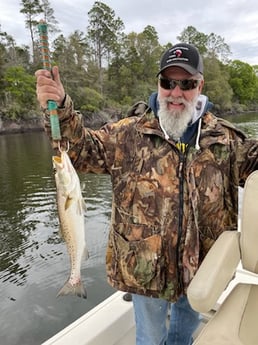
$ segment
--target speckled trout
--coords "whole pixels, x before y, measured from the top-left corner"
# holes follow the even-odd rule
[[[88,257],[88,252],[86,247],[84,217],[86,206],[81,191],[79,178],[74,168],[66,151],[61,151],[61,156],[52,156],[53,165],[55,172],[55,177],[57,192],[57,204],[61,235],[64,239],[66,243],[71,265],[70,277],[61,290],[59,291],[57,296],[72,294],[85,298],[87,297],[86,291],[81,280],[81,263],[83,259]]]

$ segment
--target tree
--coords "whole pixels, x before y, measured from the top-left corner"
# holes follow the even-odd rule
[[[124,37],[122,51],[122,58],[113,60],[108,71],[109,79],[108,88],[116,101],[125,104],[131,103],[143,99],[147,100],[151,92],[156,89],[156,75],[158,68],[158,62],[163,51],[163,47],[159,44],[157,32],[154,27],[149,25],[139,34],[132,32]]]
[[[181,42],[185,42],[190,44],[194,44],[199,50],[201,55],[215,57],[219,59],[223,62],[228,62],[229,57],[231,53],[230,48],[225,42],[224,38],[218,35],[211,33],[208,35],[204,33],[198,32],[197,29],[192,26],[188,26],[187,28],[183,30],[181,34],[177,37]]]
[[[159,61],[161,56],[163,52],[163,49],[159,43],[158,36],[157,32],[153,26],[148,25],[144,28],[143,32],[139,33],[137,39],[137,44],[136,48],[140,57],[141,61],[142,69],[142,79],[147,82],[148,82],[154,86],[154,82],[157,71],[159,67]]]
[[[25,27],[29,29],[32,44],[33,60],[33,62],[35,57],[36,51],[35,34],[35,30],[37,26],[39,21],[37,19],[38,15],[42,13],[43,13],[43,9],[39,1],[40,0],[22,0],[21,3],[22,8],[21,8],[20,12],[24,14],[26,19],[25,20]]]
[[[44,18],[43,18],[46,23],[47,23],[48,27],[48,32],[49,34],[56,33],[60,32],[60,29],[58,27],[58,22],[55,17],[53,8],[50,7],[50,4],[48,0],[41,0],[41,4],[43,12]]]
[[[219,60],[223,62],[227,62],[229,61],[229,57],[231,54],[230,47],[225,42],[224,38],[223,38],[220,36],[213,33],[212,33],[208,35],[207,40],[207,49],[208,53],[210,56],[218,58]]]
[[[93,81],[96,80],[97,73],[94,73],[93,78],[90,74],[90,64],[87,58],[88,50],[88,46],[85,37],[83,33],[79,31],[76,31],[67,38],[61,35],[53,42],[54,53],[53,54],[53,63],[58,65],[62,76],[62,80],[67,91],[72,97],[76,103],[77,106],[81,105],[79,93],[80,95],[79,89],[86,86],[90,86],[94,89],[94,85]]]
[[[225,67],[216,57],[212,56],[204,58],[204,64],[205,82],[203,90],[203,93],[208,96],[210,100],[214,105],[215,110],[220,112],[226,110],[232,109],[232,98],[233,92],[231,87],[229,83],[229,73],[225,69]]]
[[[255,99],[255,92],[257,89],[257,77],[254,69],[250,65],[239,60],[233,60],[229,65],[230,80],[229,81],[234,93],[234,99],[239,102],[243,104],[247,104]]]
[[[188,26],[187,28],[183,30],[179,36],[177,36],[177,38],[180,42],[184,42],[190,44],[192,44],[196,46],[200,52],[200,54],[205,55],[205,54],[207,51],[207,44],[208,36],[205,34],[197,31],[197,29],[192,26]]]
[[[137,39],[137,33],[131,33],[126,36],[124,44],[127,48],[125,50],[122,58],[111,65],[108,70],[109,80],[110,81],[108,85],[110,88],[109,92],[112,92],[112,97],[115,101],[120,102],[123,104],[134,103],[135,95],[136,93],[140,97],[139,89],[142,84],[144,77],[142,72],[143,68],[142,60],[140,54],[137,50],[137,45],[134,43]]]
[[[257,77],[258,77],[258,65],[254,65],[252,66]]]
[[[2,56],[2,65],[6,67],[10,66],[21,65],[26,69],[29,70],[30,66],[30,54],[29,47],[27,46],[17,46],[15,41],[13,37],[5,32],[0,32],[0,41],[1,51],[3,55]]]
[[[4,99],[3,100],[2,108],[8,117],[14,119],[18,117],[27,117],[35,114],[29,112],[34,112],[36,108],[35,85],[35,81],[34,76],[26,72],[22,66],[13,66],[7,68],[4,75],[3,82],[5,85]]]
[[[124,27],[122,20],[116,16],[114,11],[102,2],[96,1],[89,13],[89,24],[87,33],[76,31],[67,37],[60,35],[50,44],[52,65],[58,64],[65,88],[75,101],[76,107],[88,111],[107,106],[126,107],[139,100],[147,101],[152,91],[156,91],[156,75],[161,54],[173,44],[169,42],[161,47],[155,27],[147,25],[141,33],[133,32],[126,35],[123,31]],[[176,39],[196,45],[200,52],[204,56],[205,76],[204,93],[208,95],[218,111],[230,109],[233,101],[243,103],[249,106],[258,103],[258,66],[252,66],[238,62],[229,63],[230,48],[222,37],[213,33],[208,35],[198,31],[192,26],[187,26]],[[27,79],[27,74],[33,78],[35,68],[41,68],[41,60],[39,56],[39,42],[34,34],[41,16],[48,23],[48,33],[56,33],[58,29],[53,10],[49,4],[49,0],[21,0],[21,11],[26,17],[25,25],[31,31],[33,60],[31,56],[31,49],[27,46],[17,46],[13,37],[2,31],[0,25],[0,100],[7,110],[8,103],[9,113],[17,116],[27,111],[28,85],[23,84],[19,77],[24,76],[24,83]],[[21,93],[24,89],[27,96],[23,99]],[[234,93],[232,98],[232,89]]]
[[[121,31],[124,29],[124,25],[121,19],[115,17],[115,12],[109,7],[102,2],[96,1],[91,9],[88,13],[89,17],[88,36],[87,34],[89,44],[95,57],[99,70],[99,77],[100,93],[103,94],[103,63],[106,58],[107,63],[112,55],[116,51],[118,42],[121,35]]]
[[[2,79],[4,75],[4,68],[5,62],[6,50],[3,44],[0,43],[0,99],[2,99],[2,93],[4,90],[4,84],[2,80]]]

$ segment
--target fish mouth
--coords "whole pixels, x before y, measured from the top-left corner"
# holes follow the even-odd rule
[[[62,160],[60,156],[53,156],[52,159],[54,163],[61,164],[62,162]]]

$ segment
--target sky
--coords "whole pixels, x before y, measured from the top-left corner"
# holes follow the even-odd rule
[[[229,46],[232,53],[230,57],[233,60],[237,59],[252,65],[258,65],[258,11],[257,0],[183,0],[101,0],[115,12],[115,16],[120,18],[123,22],[125,26],[125,33],[129,33],[133,31],[140,34],[147,25],[153,26],[156,30],[158,34],[160,44],[164,45],[169,42],[173,44],[178,42],[176,37],[181,34],[183,30],[189,26],[193,26],[196,30],[205,34],[213,33],[222,37]],[[88,25],[88,13],[94,5],[95,0],[49,0],[50,6],[53,8],[55,17],[59,23],[59,27],[64,35],[67,36],[77,30],[85,32]],[[20,12],[21,7],[20,0],[1,0],[0,7],[0,17],[1,31],[6,32],[13,37],[18,45],[30,44],[29,32],[25,27],[25,17]]]

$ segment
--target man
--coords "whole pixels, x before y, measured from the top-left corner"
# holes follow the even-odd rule
[[[81,114],[73,110],[73,104],[69,96],[65,94],[57,68],[53,68],[53,79],[48,71],[42,70],[36,71],[37,83],[37,94],[40,105],[45,108],[48,99],[56,101],[59,106],[58,112],[64,145],[69,141],[69,154],[76,169],[86,172],[107,173],[111,175],[113,192],[112,212],[109,239],[106,257],[108,282],[115,288],[132,293],[135,313],[137,345],[188,345],[192,343],[192,335],[199,322],[199,315],[189,307],[186,295],[188,285],[207,252],[222,231],[237,228],[238,185],[243,185],[248,175],[258,167],[258,145],[256,141],[247,139],[245,135],[229,123],[212,115],[207,109],[209,102],[201,93],[204,82],[202,57],[194,46],[180,42],[166,51],[161,59],[158,75],[158,93],[150,96],[150,107],[140,117],[138,109],[134,109],[136,116],[131,116],[116,123],[107,124],[99,130],[94,131],[83,127]],[[50,136],[48,111],[44,110],[46,129]],[[171,303],[170,324],[167,331],[166,325],[167,313]],[[57,147],[55,141],[52,146]]]

